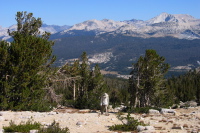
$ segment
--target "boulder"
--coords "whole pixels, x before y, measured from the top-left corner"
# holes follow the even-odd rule
[[[161,113],[157,110],[153,109],[149,109],[149,114],[159,114]]]
[[[197,105],[197,102],[193,101],[188,101],[184,103],[185,102],[180,101],[180,108],[193,107],[197,107],[198,103]]]
[[[190,101],[186,102],[186,106],[187,105],[190,107],[197,107],[197,102],[193,101]]]
[[[152,131],[156,129],[152,126],[145,126],[145,130],[147,130]]]
[[[38,130],[30,130],[29,133],[38,133]]]
[[[0,121],[4,121],[5,120],[3,116],[0,116]]]
[[[2,111],[0,112],[0,116],[2,116],[7,113]]]
[[[4,129],[0,129],[0,133],[4,133]]]
[[[180,101],[179,105],[181,109],[182,108],[186,107],[186,104],[181,101]]]
[[[170,113],[176,114],[175,113],[177,112],[175,110],[171,109],[161,109],[161,114]]]
[[[154,131],[156,129],[152,126],[144,126],[138,125],[137,127],[137,131],[140,132],[146,130],[150,131]]]
[[[137,126],[137,131],[140,132],[145,130],[145,127],[140,125]]]
[[[170,107],[173,109],[176,109],[180,107],[178,104],[174,104]]]
[[[56,115],[58,113],[56,112],[50,111],[52,112],[50,112],[46,115]]]

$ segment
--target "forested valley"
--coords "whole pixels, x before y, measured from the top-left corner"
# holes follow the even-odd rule
[[[171,65],[165,62],[165,58],[157,54],[156,50],[151,49],[147,49],[144,54],[145,55],[138,58],[136,63],[132,64],[133,68],[127,75],[130,74],[130,79],[123,79],[105,76],[101,74],[101,69],[98,64],[91,66],[88,61],[87,54],[84,50],[79,59],[75,60],[71,63],[67,63],[60,67],[52,66],[56,59],[52,52],[53,41],[49,41],[50,33],[45,32],[40,34],[39,28],[43,24],[40,18],[34,18],[32,13],[22,12],[18,12],[16,18],[18,25],[17,31],[8,31],[13,40],[11,43],[4,41],[0,41],[0,110],[18,110],[47,111],[51,110],[59,105],[64,106],[68,106],[81,109],[100,109],[100,96],[105,92],[109,94],[110,98],[110,104],[114,107],[123,104],[128,108],[157,107],[168,107],[181,101],[185,102],[188,101],[193,100],[199,103],[200,101],[200,70],[197,68],[177,77],[173,76],[169,77],[165,77]]]

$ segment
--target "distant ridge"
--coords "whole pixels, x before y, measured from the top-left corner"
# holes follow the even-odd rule
[[[134,19],[131,20],[117,21],[112,20],[108,19],[98,20],[94,19],[85,21],[81,23],[76,24],[72,26],[70,26],[64,25],[66,26],[48,25],[44,24],[41,28],[41,31],[47,31],[51,33],[52,33],[52,38],[56,39],[57,38],[62,37],[73,36],[77,36],[87,34],[97,35],[106,33],[113,34],[125,34],[136,37],[148,38],[155,37],[163,37],[170,36],[181,39],[200,39],[200,19],[195,18],[190,15],[184,14],[175,14],[161,13],[161,14],[151,19],[146,21]],[[13,26],[6,28],[0,27],[0,39],[5,39],[9,38],[7,33],[7,29],[15,30],[16,26],[14,24]]]
[[[134,19],[130,20],[122,21],[115,21],[107,19],[99,20],[91,20],[85,21],[81,23],[73,25],[72,27],[63,31],[59,33],[57,33],[57,36],[75,36],[79,35],[78,31],[85,32],[92,32],[97,35],[106,33],[113,34],[124,34],[136,37],[150,38],[151,37],[163,37],[170,36],[181,39],[200,39],[200,19],[196,19],[193,17],[189,15],[181,14],[174,14],[176,15],[165,13],[161,13],[161,14],[151,19],[146,21]]]

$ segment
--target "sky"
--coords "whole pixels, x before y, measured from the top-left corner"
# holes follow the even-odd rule
[[[44,23],[50,25],[69,25],[71,26],[78,23],[89,20],[94,19],[100,20],[105,19],[111,19],[117,21],[121,21],[134,19],[143,20],[148,20],[164,12],[171,14],[188,14],[200,20],[200,0],[0,0],[0,26],[4,27],[8,27],[16,23],[15,16],[18,11],[26,11],[29,13],[31,12],[35,18],[41,18]]]

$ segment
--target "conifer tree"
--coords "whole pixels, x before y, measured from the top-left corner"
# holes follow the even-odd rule
[[[47,104],[44,103],[44,91],[43,89],[47,80],[47,70],[49,70],[49,66],[55,61],[55,56],[52,56],[52,47],[55,42],[48,41],[50,34],[46,32],[44,33],[40,33],[39,29],[43,23],[39,17],[38,19],[34,18],[32,13],[22,12],[17,12],[16,16],[17,26],[17,31],[12,31],[12,32],[8,30],[9,35],[14,39],[9,45],[4,42],[1,42],[1,49],[0,54],[5,61],[5,62],[1,63],[0,67],[0,75],[1,73],[0,82],[0,89],[1,93],[0,102],[0,109],[25,110],[44,110]]]
[[[155,50],[146,50],[145,56],[143,58],[142,56],[138,59],[137,63],[133,65],[133,69],[131,73],[132,76],[130,80],[130,89],[132,97],[131,99],[132,105],[140,107],[145,107],[150,106],[153,104],[153,100],[155,100],[155,97],[159,95],[159,89],[160,89],[163,82],[164,74],[168,71],[169,65],[166,63],[164,63],[165,59],[165,58],[158,55]]]
[[[97,63],[91,72],[90,77],[90,81],[88,89],[88,96],[89,94],[88,103],[90,108],[96,109],[100,108],[100,104],[99,103],[101,95],[105,92],[107,92],[107,86],[104,81],[103,76],[100,71],[100,68],[98,64]]]
[[[76,107],[79,108],[98,108],[99,106],[99,99],[101,95],[107,88],[106,84],[104,82],[103,77],[101,74],[100,69],[98,65],[95,65],[94,69],[92,70],[91,71],[90,65],[88,61],[87,53],[85,52],[83,52],[83,53],[81,56],[79,72],[81,78],[79,82],[79,86],[78,96],[76,102]]]

